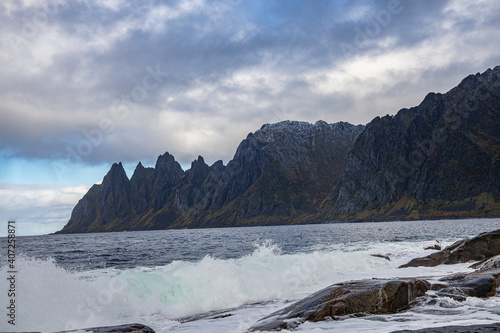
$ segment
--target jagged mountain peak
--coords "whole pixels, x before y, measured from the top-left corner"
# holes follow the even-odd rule
[[[267,123],[261,126],[260,130],[276,130],[293,128],[298,129],[313,126],[311,123],[303,121],[297,121],[285,120],[275,123]]]
[[[482,82],[491,84],[497,82],[500,75],[500,66],[497,66],[492,69],[491,68],[482,73],[478,72],[479,73],[469,75],[461,81],[461,83],[457,86],[460,88],[470,88],[471,83],[473,85],[478,82]]]
[[[294,121],[286,120],[280,122],[269,124],[264,124],[260,129],[253,133],[254,135],[258,135],[261,133],[280,133],[278,132],[295,133],[308,132],[316,128],[327,126],[331,125],[322,120],[318,120],[315,124],[303,121]]]
[[[175,157],[168,152],[166,152],[162,155],[159,155],[156,163],[155,168],[157,168],[170,163],[176,163]]]
[[[489,216],[498,210],[498,202],[500,198],[500,79],[500,66],[493,70],[489,69],[482,74],[470,75],[457,86],[444,94],[429,93],[418,107],[400,110],[394,117],[375,118],[358,138],[347,160],[343,179],[333,197],[335,202],[333,216],[343,219],[361,219],[384,220],[411,216],[415,219],[439,216],[446,217]]]
[[[126,178],[127,182],[129,180],[128,178],[121,162],[117,163],[113,163],[113,164],[108,172],[104,178],[102,184],[114,183],[118,180],[124,181]]]
[[[167,152],[166,152],[162,155],[158,156],[155,166],[155,171],[160,172],[167,170],[179,174],[179,175],[184,173],[179,163],[176,161],[174,156]]]
[[[248,136],[239,146],[234,158],[226,166],[219,160],[209,167],[200,155],[193,161],[190,169],[184,172],[173,156],[167,152],[158,157],[155,168],[144,168],[139,162],[129,185],[115,187],[118,195],[113,196],[113,191],[106,192],[106,201],[101,193],[93,193],[86,197],[85,204],[79,204],[65,231],[72,232],[85,231],[85,219],[91,216],[100,221],[93,223],[93,228],[101,228],[105,231],[131,229],[160,229],[172,227],[219,226],[241,218],[251,223],[265,223],[261,219],[268,215],[273,222],[290,223],[294,217],[300,217],[316,210],[323,199],[331,193],[341,177],[341,168],[349,150],[362,128],[345,123],[331,124],[321,121],[314,123],[285,121],[280,123],[267,125]],[[95,201],[104,203],[97,206],[95,214],[81,214],[84,206],[87,212]],[[120,165],[114,165],[112,174],[119,173]],[[106,220],[98,219],[104,211]],[[336,140],[343,144],[328,144]]]
[[[210,168],[205,162],[202,156],[198,156],[198,158],[191,163],[191,168],[185,173],[187,174],[200,182],[204,180],[208,174],[210,170]]]
[[[158,157],[155,168],[144,168],[140,162],[129,182],[121,162],[113,165],[101,184],[93,186],[74,208],[71,218],[61,233],[178,228],[282,224],[334,220],[377,220],[500,216],[500,65],[483,73],[468,76],[455,88],[444,94],[430,92],[418,106],[401,110],[394,116],[375,117],[367,126],[339,122],[330,124],[320,120],[313,124],[300,121],[287,121],[264,125],[241,142],[233,158],[226,166],[219,160],[209,167],[200,155],[193,161],[190,169],[184,172],[173,156],[167,152]]]
[[[281,122],[263,125],[260,129],[253,133],[250,133],[247,138],[255,138],[263,142],[280,142],[285,140],[287,144],[291,141],[295,141],[302,140],[321,131],[327,131],[329,136],[333,137],[337,135],[344,135],[345,131],[352,132],[355,136],[365,127],[362,125],[354,125],[346,122],[328,123],[322,120],[312,123],[301,121],[293,121],[287,120]]]
[[[138,175],[144,172],[145,168],[141,162],[139,162],[136,167],[133,174],[132,178],[134,178],[135,175]]]
[[[136,167],[132,176],[130,179],[131,183],[135,183],[139,182],[144,181],[144,179],[148,177],[154,172],[154,168],[148,167],[149,168],[144,167],[142,163],[140,162],[139,162]]]

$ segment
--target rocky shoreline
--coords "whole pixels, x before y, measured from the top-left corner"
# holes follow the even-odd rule
[[[474,272],[453,274],[438,279],[422,277],[386,279],[369,279],[343,282],[332,285],[267,316],[261,319],[248,329],[248,332],[273,331],[296,328],[307,321],[314,322],[325,320],[337,320],[374,314],[380,315],[398,313],[419,305],[433,305],[441,298],[448,297],[460,302],[470,297],[487,298],[496,296],[497,289],[500,285],[500,229],[491,232],[483,233],[471,239],[460,240],[443,249],[421,258],[414,259],[398,268],[425,266],[431,266],[471,262]],[[491,323],[482,325],[462,326],[447,326],[443,327],[395,331],[391,333],[416,332],[423,333],[500,332],[500,323]],[[154,333],[154,330],[141,324],[125,324],[127,325],[90,328],[60,333],[93,332],[97,333],[128,332]]]
[[[307,321],[315,322],[329,319],[341,320],[350,316],[362,316],[370,314],[390,314],[404,311],[423,302],[434,304],[436,300],[422,298],[429,291],[433,291],[432,297],[450,297],[458,301],[463,301],[468,297],[488,298],[496,295],[496,290],[500,283],[500,230],[481,234],[471,239],[462,240],[428,256],[414,259],[399,267],[436,266],[442,264],[452,264],[476,261],[471,267],[477,270],[471,273],[457,274],[450,275],[437,280],[421,277],[398,279],[378,279],[351,281],[332,285],[261,319],[250,328],[249,332],[264,331],[278,331],[284,329],[293,329]],[[470,332],[468,331],[457,331],[452,327],[438,329],[420,330],[415,332]],[[479,332],[488,332],[494,325],[478,325]]]
[[[127,324],[114,326],[98,327],[89,328],[65,331],[54,332],[56,333],[155,333],[155,331],[149,327],[138,323],[134,323],[132,324]],[[40,332],[19,332],[22,333],[42,333]],[[4,332],[7,333],[9,332]]]

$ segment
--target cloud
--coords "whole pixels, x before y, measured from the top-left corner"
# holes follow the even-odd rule
[[[500,32],[500,2],[490,0],[477,2],[388,0],[374,1],[298,1],[185,0],[132,2],[120,0],[94,1],[7,1],[0,4],[0,160],[2,167],[0,191],[2,219],[17,218],[27,233],[44,233],[59,230],[68,218],[72,207],[91,184],[102,178],[113,162],[124,161],[129,175],[138,161],[153,166],[157,156],[169,150],[186,168],[200,154],[209,163],[231,159],[240,141],[263,124],[287,120],[366,123],[376,116],[396,113],[400,108],[415,106],[431,91],[446,92],[468,74],[481,72],[500,63],[500,50],[495,42]]]
[[[72,209],[83,195],[88,191],[88,187],[84,185],[71,186],[63,185],[23,184],[16,184],[0,183],[0,220],[6,222],[10,220],[16,221],[16,229],[19,236],[51,233],[61,229],[69,220]],[[2,228],[0,232],[0,237],[6,236],[6,228]]]
[[[377,115],[394,114],[401,108],[417,105],[429,91],[446,92],[465,76],[497,65],[500,61],[500,51],[494,42],[499,32],[500,5],[495,1],[483,1],[479,4],[459,1],[323,1],[307,2],[291,0],[281,1],[185,0],[133,2],[112,0],[106,1],[3,2],[0,6],[0,28],[4,37],[0,41],[0,81],[0,150],[12,157],[29,161],[64,162],[72,151],[77,153],[81,167],[123,162],[154,161],[157,155],[169,151],[186,166],[201,153],[210,164],[220,159],[229,161],[243,137],[263,124],[288,119],[314,121],[366,123]],[[152,77],[151,71],[163,73]]]

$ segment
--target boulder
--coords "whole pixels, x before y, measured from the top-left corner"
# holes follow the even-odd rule
[[[424,296],[427,290],[435,290],[438,297],[450,297],[458,301],[463,301],[468,297],[476,297],[485,298],[495,296],[497,288],[500,284],[500,268],[478,270],[471,273],[460,273],[444,277],[433,283],[417,278],[393,279],[395,280],[383,279],[361,280],[335,284],[305,298],[265,317],[252,326],[248,331],[273,331],[296,328],[305,321],[319,321],[331,318],[336,320],[348,315],[360,316],[367,314],[387,314],[406,310],[413,304],[417,297]]]
[[[424,250],[435,250],[439,251],[443,249],[442,248],[439,242],[440,241],[436,241],[436,243],[430,246],[424,247]]]
[[[343,316],[350,315],[378,314],[393,313],[407,309],[415,298],[423,296],[430,287],[429,283],[423,280],[413,279],[382,280],[378,279],[354,281],[332,285],[308,297],[270,315],[260,320],[248,330],[253,331],[263,331],[287,329],[295,328],[306,321],[320,321],[327,318],[338,319]]]
[[[99,327],[76,330],[57,332],[55,333],[73,333],[71,332],[78,333],[88,332],[99,333],[126,333],[130,332],[143,333],[155,333],[155,331],[147,326],[140,324],[135,323],[133,324],[129,324],[114,326]]]
[[[431,254],[425,257],[417,258],[413,259],[406,264],[400,266],[400,268],[423,266],[431,267],[443,264],[452,264],[484,260],[500,254],[500,229],[491,232],[483,233],[471,239],[458,241],[442,250]]]
[[[500,268],[500,255],[499,255],[488,259],[475,263],[468,267],[475,269],[480,270],[482,270]]]
[[[370,254],[371,256],[385,259],[389,261],[391,260],[389,256],[390,255],[376,254]]]
[[[479,297],[483,298],[495,296],[497,287],[500,283],[500,269],[490,269],[492,270],[477,271],[470,273],[463,274],[461,273],[447,276],[438,280],[446,285],[436,284],[432,285],[430,289],[439,291],[438,294],[444,294],[444,296],[454,296]]]
[[[500,323],[491,323],[493,324],[488,324],[465,326],[449,326],[433,328],[428,328],[416,330],[406,330],[394,331],[391,333],[468,333],[472,332],[477,333],[481,333],[500,332]]]

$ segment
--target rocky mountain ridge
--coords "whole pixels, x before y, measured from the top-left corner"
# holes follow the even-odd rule
[[[500,216],[500,65],[483,73],[469,76],[446,94],[429,93],[419,106],[401,110],[394,116],[377,117],[365,127],[342,122],[331,124],[321,121],[314,123],[288,121],[265,125],[241,142],[232,160],[226,166],[220,160],[209,167],[200,155],[185,172],[170,153],[159,156],[154,168],[145,168],[140,162],[129,181],[121,164],[114,164],[100,185],[94,185],[75,207],[68,223],[59,233],[63,233],[180,228],[265,225],[318,222],[337,220],[349,221]]]
[[[493,69],[489,69],[482,74],[470,75],[457,86],[445,94],[429,93],[419,106],[401,110],[394,116],[377,117],[367,125],[366,129],[358,138],[347,160],[342,181],[330,199],[330,216],[344,220],[378,220],[489,216],[499,216],[500,180],[500,65]]]
[[[242,141],[233,158],[225,167],[220,160],[209,167],[201,156],[192,162],[190,170],[184,171],[169,152],[159,156],[154,168],[145,168],[139,162],[132,177],[128,179],[121,163],[114,164],[100,185],[94,185],[75,207],[70,220],[60,233],[163,229],[167,228],[204,227],[297,223],[310,220],[312,213],[319,211],[322,201],[331,194],[341,178],[343,165],[356,138],[363,130],[364,126],[357,126],[342,122],[331,124],[321,121],[312,124],[304,122],[286,121],[276,124],[266,124]]]

